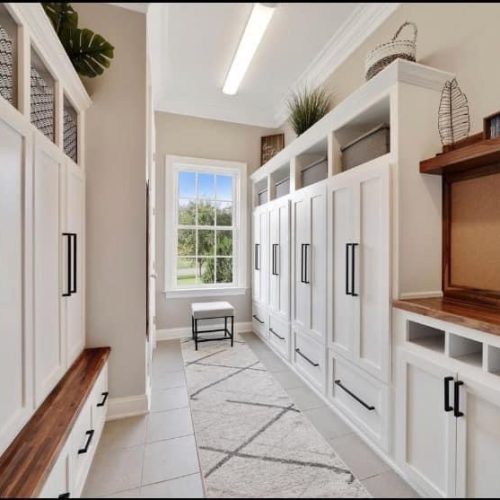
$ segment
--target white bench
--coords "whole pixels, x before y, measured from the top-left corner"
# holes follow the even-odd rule
[[[192,323],[192,337],[195,342],[195,350],[198,350],[198,343],[201,342],[230,339],[232,348],[234,340],[234,308],[230,303],[223,301],[219,302],[191,303]],[[198,321],[209,319],[224,319],[224,328],[201,330],[198,329]],[[199,338],[199,334],[208,333],[212,333],[214,332],[224,332],[224,337],[213,337]],[[231,321],[231,330],[228,329],[228,321],[229,317]]]

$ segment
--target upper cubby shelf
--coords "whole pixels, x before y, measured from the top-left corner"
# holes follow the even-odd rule
[[[323,144],[323,151],[326,145],[328,176],[343,171],[340,151],[354,139],[378,126],[385,124],[391,126],[390,120],[397,115],[397,110],[391,110],[391,92],[396,84],[402,83],[440,91],[446,81],[454,78],[453,74],[416,63],[398,59],[369,81],[365,83],[309,129],[278,153],[264,165],[252,174],[251,178],[254,183],[263,179],[272,174],[286,164],[292,165],[298,157],[299,161],[298,169],[303,169],[302,158],[319,144]],[[299,183],[292,183],[294,188],[302,187]],[[301,181],[295,171],[296,181]]]

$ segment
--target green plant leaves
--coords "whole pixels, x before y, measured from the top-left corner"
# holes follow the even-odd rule
[[[325,115],[329,110],[329,97],[323,89],[316,89],[310,92],[306,87],[304,89],[293,94],[287,104],[290,112],[289,121],[296,134],[299,136]]]
[[[69,3],[45,3],[42,4],[58,35],[64,48],[77,72],[81,75],[93,78],[103,73],[105,69],[109,67],[114,56],[114,47],[100,35],[86,28],[82,29],[78,28],[78,15]]]

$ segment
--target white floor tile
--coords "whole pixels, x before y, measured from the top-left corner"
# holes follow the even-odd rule
[[[153,442],[168,439],[180,437],[193,434],[193,428],[191,419],[190,408],[181,408],[162,412],[154,412],[150,414],[149,419],[147,433],[147,442]]]
[[[128,448],[143,444],[145,443],[148,418],[147,414],[144,416],[133,417],[111,421],[106,423],[103,432],[98,448],[97,453],[101,453],[110,450]]]
[[[369,492],[376,498],[419,498],[419,496],[398,474],[391,470],[379,475],[363,480],[362,482]]]
[[[162,390],[156,391],[152,391],[151,402],[151,411],[154,412],[188,407],[189,403],[189,400],[186,388],[174,388],[172,389]]]
[[[172,388],[186,387],[186,382],[184,369],[178,371],[164,372],[158,375],[152,377],[152,388],[154,391],[159,390],[171,389]]]
[[[305,415],[323,436],[324,438],[329,439],[352,434],[352,429],[338,416],[329,408],[325,406],[304,411]]]
[[[306,386],[303,387],[288,389],[287,392],[298,408],[303,411],[323,407],[325,406],[323,401],[310,389]]]
[[[145,486],[141,487],[141,496],[144,498],[204,498],[204,494],[202,482],[200,474],[191,475]]]

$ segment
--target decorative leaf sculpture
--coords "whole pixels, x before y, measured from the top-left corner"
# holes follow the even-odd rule
[[[310,92],[306,87],[304,89],[293,94],[287,104],[290,112],[289,121],[296,134],[300,135],[325,115],[329,109],[329,97],[323,89],[316,89]]]
[[[442,92],[438,116],[438,128],[443,146],[452,145],[458,141],[467,137],[470,131],[470,118],[468,102],[466,95],[461,90],[456,79],[445,82]]]
[[[101,36],[88,29],[82,29],[78,28],[78,14],[69,3],[42,3],[45,11],[51,21],[58,36],[74,67],[81,76],[94,77],[102,74],[105,68],[109,68],[111,60],[114,56],[114,47]]]

